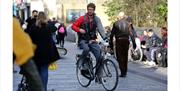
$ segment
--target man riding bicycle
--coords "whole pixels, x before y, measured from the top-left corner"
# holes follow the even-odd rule
[[[80,33],[79,38],[80,36],[80,44],[82,47],[83,51],[81,56],[80,56],[78,65],[80,66],[81,72],[85,71],[87,69],[82,65],[84,60],[87,56],[89,53],[90,50],[94,55],[98,63],[99,61],[100,63],[102,56],[101,58],[100,48],[99,44],[96,41],[97,37],[96,33],[97,35],[97,29],[103,39],[105,40],[106,38],[102,24],[99,18],[99,17],[96,16],[94,12],[96,7],[95,4],[91,3],[90,2],[87,6],[87,13],[85,15],[81,16],[73,23],[72,28],[74,31]],[[101,72],[97,72],[98,74]]]

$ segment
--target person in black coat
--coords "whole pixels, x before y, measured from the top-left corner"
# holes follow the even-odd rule
[[[136,48],[136,44],[134,40],[135,40],[134,37],[132,30],[131,22],[130,21],[126,19],[124,12],[120,12],[118,16],[119,19],[113,24],[113,26],[110,36],[110,40],[109,42],[111,50],[113,50],[114,45],[113,42],[113,38],[115,35],[115,47],[117,58],[117,60],[119,64],[119,68],[121,72],[120,78],[121,77],[126,77],[128,68],[128,55],[129,43],[130,45],[129,40],[129,35],[132,41],[134,50]]]
[[[32,59],[34,59],[37,66],[38,70],[43,82],[44,88],[45,86],[45,91],[47,91],[48,75],[48,65],[53,62],[59,59],[60,57],[58,53],[57,49],[54,42],[52,38],[52,31],[51,31],[49,26],[47,22],[47,18],[44,12],[39,12],[36,23],[32,26],[31,31],[30,30],[29,34],[32,39],[33,43],[37,45],[37,49],[36,49],[34,58]]]
[[[37,10],[33,10],[32,12],[32,16],[28,17],[25,21],[25,23],[27,27],[25,30],[25,32],[28,32],[26,33],[30,32],[30,28],[33,27],[31,26],[35,24],[37,19],[38,13],[38,11]]]

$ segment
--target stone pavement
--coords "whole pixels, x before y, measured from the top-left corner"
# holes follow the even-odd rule
[[[127,76],[126,78],[120,78],[118,84],[118,85],[115,91],[167,91],[167,68],[152,68],[141,64],[136,62],[129,62],[128,67],[129,67],[128,71]],[[75,70],[75,57],[76,53],[81,53],[81,51],[76,47],[75,43],[65,41],[65,48],[67,48],[68,52],[68,54],[64,56],[59,60],[57,61],[58,67],[58,69],[54,71],[49,71],[49,78],[48,87],[48,91],[50,91],[53,89],[56,91],[105,91],[105,90],[101,84],[96,83],[93,81],[90,85],[89,87],[85,88],[80,86],[80,85],[77,80]],[[14,73],[13,76],[13,91],[16,91],[18,83],[20,83],[21,76],[17,73]],[[14,69],[19,70],[19,69],[16,65]]]

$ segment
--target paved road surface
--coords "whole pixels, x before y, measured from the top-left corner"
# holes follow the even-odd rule
[[[140,63],[134,62],[129,62],[128,65],[129,69],[128,70],[127,77],[125,78],[121,78],[120,77],[118,86],[115,91],[167,91],[167,68],[152,68],[144,65]],[[81,51],[76,47],[75,43],[69,42],[66,41],[65,46],[66,49],[67,47],[68,53],[67,55],[62,57],[58,62],[57,60],[58,68],[58,69],[54,71],[49,71],[49,76],[48,91],[50,91],[53,89],[56,91],[105,91],[102,85],[94,82],[94,80],[88,88],[85,88],[81,87],[77,80],[75,70],[75,57],[76,53],[81,53]],[[22,76],[17,73],[14,73],[13,76],[13,91],[15,91],[17,90],[17,86],[20,81],[21,77]],[[19,69],[16,65],[15,68],[18,72]]]

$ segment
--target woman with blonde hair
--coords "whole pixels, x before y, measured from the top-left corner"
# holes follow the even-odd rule
[[[40,75],[45,89],[45,91],[47,91],[48,75],[48,68],[49,64],[59,59],[60,58],[56,47],[51,35],[52,34],[49,26],[47,21],[47,17],[45,13],[43,12],[39,12],[36,23],[32,26],[30,31],[29,34],[33,42],[33,43],[37,45],[37,49],[35,51],[35,55],[33,59],[34,59],[38,69]]]

